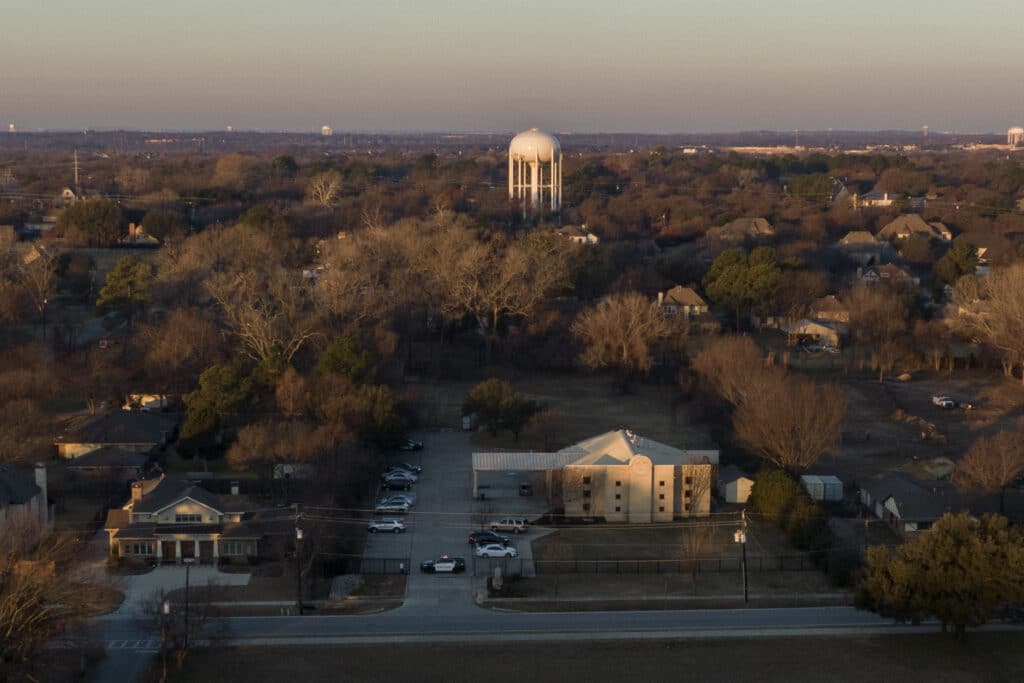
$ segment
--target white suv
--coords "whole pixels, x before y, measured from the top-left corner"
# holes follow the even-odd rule
[[[526,518],[508,517],[493,521],[489,524],[489,528],[493,531],[498,531],[511,532],[518,534],[527,531],[528,523]]]
[[[406,531],[406,526],[404,522],[398,519],[390,518],[385,519],[371,519],[368,523],[367,528],[370,533],[375,533],[379,531],[389,531],[393,533],[400,533]]]

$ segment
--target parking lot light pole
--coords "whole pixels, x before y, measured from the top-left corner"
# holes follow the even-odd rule
[[[295,533],[296,537],[296,600],[298,613],[301,617],[303,614],[302,589],[301,570],[301,544],[303,537],[303,529],[296,527]]]
[[[163,599],[161,605],[160,625],[161,639],[161,649],[162,669],[161,682],[166,681],[167,675],[167,624],[170,616],[171,608],[169,600]]]
[[[734,532],[734,542],[741,544],[742,560],[741,565],[743,584],[744,603],[749,604],[747,568],[746,547],[747,534],[746,533],[747,523],[745,509],[741,512],[741,529]]]

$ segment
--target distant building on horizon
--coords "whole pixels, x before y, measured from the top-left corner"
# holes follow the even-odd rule
[[[321,129],[321,135],[325,137],[329,137],[333,135],[333,130],[331,126],[327,125],[323,125]]]
[[[1024,144],[1024,127],[1015,126],[1010,128],[1008,131],[1007,140],[1007,144],[1015,147]]]
[[[527,213],[536,214],[542,210],[546,199],[552,213],[560,211],[562,190],[562,153],[558,139],[550,134],[534,128],[515,136],[510,143],[508,161],[508,188],[510,200],[518,200],[522,203],[524,217]]]

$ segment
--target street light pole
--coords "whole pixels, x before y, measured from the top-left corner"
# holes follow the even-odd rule
[[[160,621],[161,639],[161,650],[162,668],[161,683],[167,680],[167,624],[170,613],[170,602],[164,598],[161,605],[161,617]]]
[[[746,532],[747,525],[745,509],[741,511],[741,529],[735,532],[733,540],[741,545],[742,559],[741,566],[743,585],[744,603],[749,604],[748,580],[747,569],[746,544],[747,536]]]
[[[296,559],[296,600],[298,613],[301,617],[303,614],[302,589],[301,568],[301,544],[303,537],[303,529],[296,527],[296,549],[295,553]]]

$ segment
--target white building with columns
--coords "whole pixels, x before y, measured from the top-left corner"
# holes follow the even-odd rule
[[[1008,130],[1007,144],[1014,147],[1024,145],[1024,127],[1013,127]]]
[[[534,128],[517,135],[512,139],[509,149],[509,170],[508,187],[510,200],[521,202],[524,215],[540,213],[545,207],[552,212],[557,212],[561,209],[562,191],[562,153],[558,139],[550,134]]]
[[[128,562],[145,563],[180,563],[185,559],[192,559],[199,563],[248,562],[258,557],[265,530],[247,509],[246,501],[238,495],[235,487],[230,496],[218,496],[197,485],[163,475],[159,479],[134,482],[131,499],[122,509],[110,509],[105,527],[109,535],[111,555]]]

